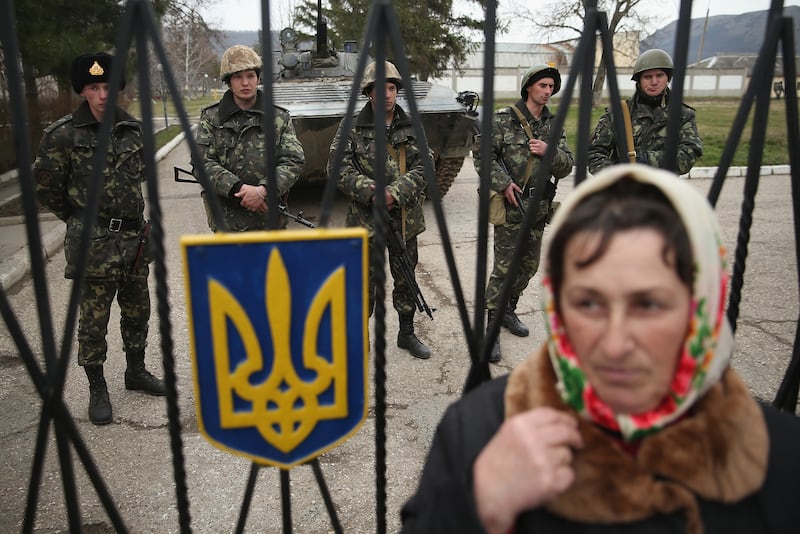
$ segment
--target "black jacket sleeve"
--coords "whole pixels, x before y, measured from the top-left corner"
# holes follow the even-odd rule
[[[478,518],[472,485],[472,468],[475,458],[496,432],[504,418],[503,395],[507,380],[506,376],[481,385],[448,408],[438,426],[422,475],[417,491],[401,510],[402,533],[481,533],[485,531]]]

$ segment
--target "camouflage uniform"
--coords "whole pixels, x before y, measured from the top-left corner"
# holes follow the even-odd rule
[[[396,206],[390,211],[393,222],[403,233],[413,272],[418,262],[417,236],[425,230],[425,224],[422,207],[426,186],[420,153],[410,119],[400,106],[396,106],[392,124],[385,131],[387,145],[396,151],[405,143],[406,161],[406,173],[401,175],[397,162],[388,153],[386,169],[387,190],[396,200]],[[375,230],[372,199],[375,191],[369,187],[374,184],[374,161],[376,149],[374,122],[374,112],[368,103],[356,117],[354,128],[347,137],[344,157],[337,186],[350,200],[346,221],[348,226],[362,226],[369,230],[371,258],[376,256],[374,240]],[[400,265],[401,249],[387,239],[390,270],[394,281],[393,304],[399,315],[413,315],[416,310],[413,292],[401,274]],[[373,261],[370,261],[369,284],[370,310],[373,311],[375,287]],[[335,150],[343,133],[341,123],[331,146],[331,156]],[[332,156],[329,160],[329,167],[333,161]],[[327,173],[332,174],[330,166]]]
[[[144,223],[143,215],[144,205],[141,183],[144,179],[143,147],[140,123],[122,110],[117,109],[99,199],[97,222],[92,228],[80,305],[78,364],[85,366],[102,365],[106,358],[106,336],[111,304],[116,294],[121,313],[121,334],[126,354],[143,353],[147,340],[150,305],[148,285],[149,263],[153,258],[146,250],[135,272],[132,271]],[[79,251],[83,211],[86,205],[93,173],[92,161],[99,139],[100,125],[84,100],[73,114],[64,117],[46,128],[34,166],[39,201],[67,224],[64,246],[67,264],[64,277],[71,279],[75,277]]]
[[[224,220],[229,231],[268,230],[268,214],[252,212],[242,207],[239,199],[233,196],[242,184],[267,186],[267,164],[264,152],[265,136],[262,127],[263,116],[262,103],[263,93],[259,89],[256,102],[251,109],[241,109],[234,101],[232,92],[228,90],[219,102],[202,109],[197,136],[202,161],[211,183],[221,202]],[[283,199],[298,179],[305,162],[303,149],[296,135],[289,113],[276,105],[275,129],[277,168],[277,185],[279,196]],[[213,232],[217,230],[204,192],[204,200],[209,226]],[[282,224],[285,228],[286,219],[282,218]]]
[[[530,235],[522,251],[514,248],[516,238],[522,227],[522,216],[518,209],[506,201],[506,223],[494,226],[494,263],[486,291],[486,308],[492,312],[499,307],[499,296],[502,284],[508,274],[510,263],[515,255],[522,255],[522,262],[514,282],[510,300],[516,301],[538,269],[543,231],[549,215],[555,188],[554,184],[543,195],[543,199],[537,208],[537,217]],[[533,170],[525,185],[524,176],[530,154],[529,139],[515,112],[509,108],[498,109],[494,114],[491,141],[492,162],[490,166],[491,188],[501,194],[513,181],[522,189],[523,209],[533,209],[530,198],[534,190],[533,178],[541,161],[540,157],[534,156]],[[558,146],[549,174],[557,181],[570,173],[575,162],[563,131],[559,134],[551,131],[554,116],[545,105],[538,120],[533,117],[522,99],[515,104],[523,112],[535,138],[543,140],[549,144],[557,140]],[[473,150],[475,167],[479,173],[481,168],[480,149],[480,136]],[[508,171],[503,168],[501,159]]]
[[[632,130],[637,162],[656,167],[663,167],[664,148],[667,132],[667,120],[670,92],[668,87],[663,96],[649,104],[646,97],[637,89],[632,99],[625,101],[630,111]],[[595,173],[604,168],[614,164],[628,162],[627,157],[620,158],[617,153],[616,138],[611,114],[608,109],[598,122],[593,134],[588,154],[588,168],[591,173]],[[687,174],[694,165],[697,159],[703,155],[703,144],[698,132],[696,123],[695,110],[686,104],[682,104],[681,124],[677,157],[677,174]]]

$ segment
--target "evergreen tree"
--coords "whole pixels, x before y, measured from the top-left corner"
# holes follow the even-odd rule
[[[483,21],[466,16],[453,15],[453,0],[396,0],[392,4],[403,42],[403,50],[410,64],[412,73],[422,80],[441,75],[454,65],[460,65],[472,49],[471,41],[467,35],[467,31],[483,29]],[[358,41],[363,47],[364,31],[372,0],[331,0],[321,9],[328,22],[328,36],[333,50],[342,50],[344,41]],[[304,0],[295,9],[295,19],[299,27],[308,29],[311,38],[316,28],[318,0]],[[388,43],[388,54],[390,60],[398,55],[392,43]],[[486,0],[472,0],[476,4],[482,5]]]

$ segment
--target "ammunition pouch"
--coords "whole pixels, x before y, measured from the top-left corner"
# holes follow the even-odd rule
[[[488,216],[489,222],[494,225],[501,225],[506,223],[506,215],[505,198],[503,194],[494,190],[490,190],[489,195],[489,212]]]

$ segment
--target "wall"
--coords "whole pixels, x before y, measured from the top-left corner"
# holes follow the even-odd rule
[[[684,95],[688,98],[715,97],[740,97],[745,93],[750,77],[749,69],[713,69],[702,68],[688,70],[684,82]],[[494,72],[494,98],[518,98],[522,76],[528,67],[497,67]],[[483,74],[480,68],[464,68],[461,73],[454,70],[446,77],[430,80],[434,82],[449,86],[456,91],[474,91],[481,95],[483,94]],[[634,85],[631,79],[632,68],[617,71],[617,83],[622,96],[630,96],[634,90]],[[560,69],[562,76],[562,91],[569,78],[569,69]],[[604,98],[609,96],[609,84],[607,79],[604,88]],[[779,76],[775,80],[782,80]],[[577,90],[573,95],[577,97]]]

